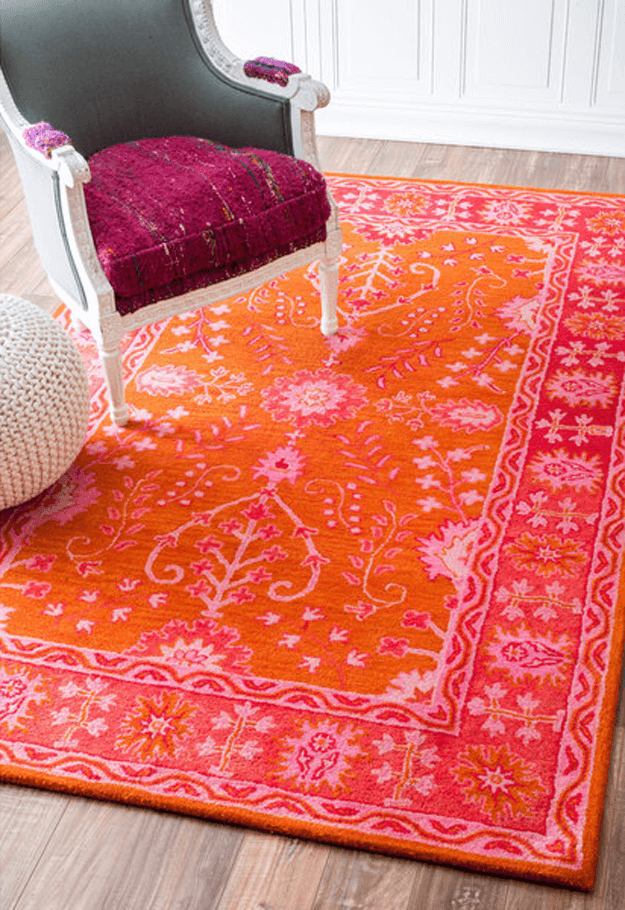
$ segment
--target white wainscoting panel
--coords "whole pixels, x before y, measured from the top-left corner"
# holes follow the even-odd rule
[[[625,0],[214,0],[215,16],[224,41],[244,59],[262,54],[290,60],[329,86],[333,96],[329,107],[316,113],[319,134],[625,156]]]
[[[337,64],[336,83],[341,90],[367,95],[371,94],[413,98],[432,94],[432,12],[433,0],[390,0],[386,3],[379,0],[341,0],[336,4],[337,16]]]
[[[462,79],[463,97],[470,100],[507,101],[515,100],[522,103],[557,103],[561,93],[568,1],[564,0],[523,0],[517,3],[507,3],[500,0],[467,0],[466,31],[466,53],[464,57]]]
[[[623,113],[625,109],[625,3],[618,0],[604,0],[601,5],[602,10],[600,38],[598,44],[602,52],[598,56],[596,87],[592,100],[594,104],[600,107],[612,108]]]

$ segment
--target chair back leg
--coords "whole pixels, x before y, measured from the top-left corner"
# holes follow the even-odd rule
[[[338,328],[337,306],[338,302],[338,271],[339,259],[342,248],[342,233],[340,227],[336,227],[329,231],[326,239],[324,256],[319,263],[319,270],[322,316],[321,317],[321,330],[324,335],[329,336],[335,334]]]
[[[129,414],[125,401],[121,349],[119,342],[98,344],[98,352],[102,364],[106,385],[112,419],[114,423],[120,426],[126,425],[129,419]]]

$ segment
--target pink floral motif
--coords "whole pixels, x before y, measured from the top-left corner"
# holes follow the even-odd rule
[[[241,671],[249,662],[252,655],[251,650],[238,644],[240,636],[238,630],[224,626],[219,627],[213,619],[201,619],[190,625],[179,620],[171,620],[159,632],[143,633],[137,645],[125,652],[130,655],[141,655],[164,663],[184,677],[194,673],[217,673]]]
[[[625,284],[625,268],[621,265],[605,260],[599,260],[595,262],[589,260],[584,265],[579,272],[580,281],[591,281],[597,284]]]
[[[360,343],[365,339],[366,332],[364,328],[348,325],[342,328],[335,334],[327,338],[327,343],[331,350],[336,354],[346,351]]]
[[[51,585],[46,582],[38,582],[31,580],[26,583],[23,588],[23,595],[35,598],[43,598],[51,591]]]
[[[286,739],[287,750],[282,753],[281,777],[286,780],[291,780],[308,792],[326,789],[336,793],[346,789],[348,785],[347,778],[350,772],[353,758],[361,752],[356,743],[356,736],[353,726],[349,724],[341,729],[341,725],[336,722],[327,721],[315,722],[301,721],[299,734]]]
[[[525,298],[518,295],[499,307],[498,314],[507,326],[514,331],[530,335],[535,331],[542,303],[541,297]]]
[[[609,234],[622,234],[625,229],[625,215],[622,211],[616,210],[611,211],[603,211],[588,220],[588,226],[595,231],[604,231]]]
[[[526,679],[532,680],[540,685],[549,682],[555,685],[563,681],[571,665],[573,650],[571,639],[564,635],[556,638],[548,631],[545,636],[531,631],[524,625],[519,628],[509,630],[498,627],[486,650],[490,660],[491,670],[501,670],[517,684]]]
[[[84,512],[101,496],[101,492],[95,485],[96,479],[94,474],[74,465],[47,491],[39,508],[36,518],[37,522],[52,520],[60,525],[64,525],[71,521],[75,516]]]
[[[418,550],[430,580],[442,575],[451,580],[458,586],[462,584],[468,573],[471,553],[479,531],[479,521],[471,521],[464,523],[453,523],[448,521],[438,529],[438,532],[421,541]]]
[[[512,199],[492,200],[484,206],[483,215],[487,221],[504,225],[513,224],[517,224],[527,218],[531,211],[531,206],[516,201]]]
[[[570,576],[579,572],[588,560],[588,555],[583,546],[570,538],[562,538],[555,534],[539,535],[534,535],[529,532],[525,532],[518,536],[507,546],[506,550],[512,561],[518,568],[525,569],[540,576],[547,577],[556,574]]]
[[[565,401],[571,406],[582,405],[608,407],[617,393],[616,384],[613,375],[596,372],[592,372],[579,369],[568,371],[559,370],[545,387],[550,398],[557,398]]]
[[[44,555],[36,555],[27,560],[25,564],[26,568],[43,572],[49,572],[57,558],[56,555],[42,556]]]
[[[405,657],[409,650],[409,641],[404,638],[399,638],[383,637],[380,641],[378,648],[378,653],[381,655],[389,655],[397,658],[401,658]]]
[[[273,487],[283,480],[288,480],[292,485],[303,472],[306,458],[296,449],[288,445],[287,447],[278,447],[275,452],[269,453],[261,460],[259,465],[253,468],[254,480],[264,476]]]
[[[577,313],[573,316],[565,320],[565,325],[573,334],[602,341],[619,341],[625,337],[625,317],[601,312],[593,312],[591,313]]]
[[[23,724],[29,713],[32,705],[36,705],[48,700],[48,694],[42,686],[42,676],[34,676],[25,671],[18,669],[13,671],[0,667],[0,728],[4,723],[10,731]]]
[[[291,377],[282,377],[276,380],[272,387],[263,390],[264,405],[273,415],[274,419],[292,421],[298,428],[313,425],[328,427],[340,420],[345,420],[353,417],[357,410],[366,404],[365,390],[347,375],[337,374],[328,368],[315,371],[302,370]]]
[[[196,389],[200,383],[198,375],[195,371],[183,366],[170,365],[157,365],[139,373],[134,382],[139,392],[143,392],[155,396],[183,395]]]
[[[134,707],[124,718],[121,724],[121,732],[115,744],[118,749],[136,755],[143,761],[153,760],[164,757],[172,757],[178,752],[181,742],[192,734],[190,721],[198,709],[174,692],[163,692],[150,696],[137,698]]]
[[[415,227],[408,219],[404,220],[396,215],[395,219],[390,217],[382,221],[378,220],[370,221],[360,218],[355,226],[358,233],[368,240],[393,247],[397,244],[409,244],[415,241]]]
[[[385,209],[392,214],[401,217],[413,217],[423,211],[428,206],[428,201],[425,195],[419,191],[409,192],[393,193],[389,195],[385,202]]]
[[[536,766],[510,751],[505,744],[497,748],[493,746],[471,745],[459,756],[459,764],[453,768],[452,773],[464,790],[465,799],[476,807],[493,822],[500,822],[506,819],[528,817],[535,813],[539,800],[546,791],[540,780]]]
[[[503,418],[499,409],[493,405],[486,404],[478,400],[472,401],[462,399],[458,401],[450,400],[432,405],[430,409],[431,416],[440,424],[451,427],[455,431],[463,431],[470,433],[489,430],[501,423]]]
[[[409,609],[404,615],[402,622],[402,626],[415,628],[423,631],[429,627],[431,620],[430,614],[426,612],[417,612]]]
[[[577,490],[586,490],[594,493],[601,481],[601,467],[599,455],[569,455],[563,448],[553,452],[540,453],[533,459],[529,466],[530,472],[538,482],[548,486],[555,492],[567,487]]]

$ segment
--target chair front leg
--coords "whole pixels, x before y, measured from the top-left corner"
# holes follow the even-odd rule
[[[340,227],[335,227],[328,233],[325,245],[324,257],[319,261],[319,270],[322,316],[321,317],[321,331],[326,337],[335,334],[338,328],[337,306],[338,302],[338,267],[339,259],[342,248],[342,233]]]
[[[125,401],[121,349],[119,342],[113,343],[105,341],[98,345],[98,350],[104,373],[112,420],[116,424],[120,426],[126,425],[129,419],[129,413]]]

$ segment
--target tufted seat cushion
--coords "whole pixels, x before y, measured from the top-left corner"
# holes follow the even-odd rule
[[[208,140],[189,137],[172,137],[136,141],[110,147],[94,154],[89,160],[93,180],[85,186],[86,207],[99,260],[116,294],[117,311],[130,313],[146,305],[218,282],[256,268],[272,260],[325,239],[329,207],[324,177],[305,161],[275,152],[250,148],[233,149]]]

